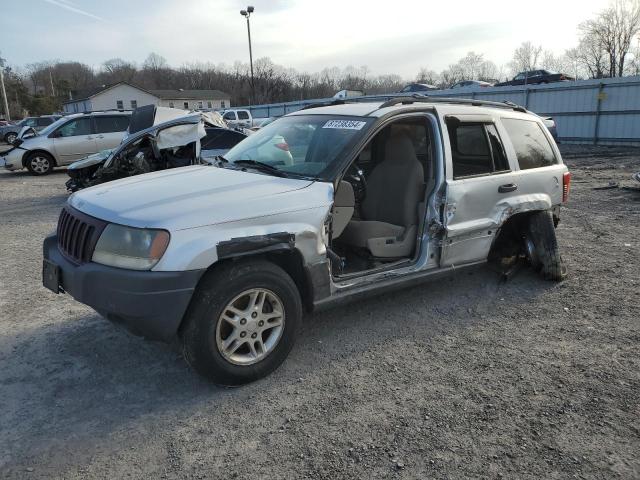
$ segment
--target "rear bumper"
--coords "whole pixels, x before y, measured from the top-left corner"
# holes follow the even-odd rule
[[[59,282],[61,290],[71,295],[74,299],[91,307],[112,322],[122,325],[134,334],[155,340],[170,342],[175,338],[196,286],[205,270],[193,270],[182,272],[169,272],[135,271],[106,266],[91,262],[79,265],[72,263],[61,254],[57,246],[57,235],[50,235],[43,241],[44,258],[56,264],[59,268]]]

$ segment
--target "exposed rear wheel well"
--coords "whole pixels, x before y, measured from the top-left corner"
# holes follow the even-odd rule
[[[513,215],[507,219],[499,229],[490,251],[489,256],[489,260],[498,260],[502,258],[516,255],[520,253],[522,249],[522,233],[530,217],[534,212],[524,212]]]

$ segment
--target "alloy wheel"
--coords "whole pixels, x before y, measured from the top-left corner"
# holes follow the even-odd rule
[[[216,329],[216,342],[219,352],[228,362],[238,365],[249,365],[261,361],[275,349],[284,331],[285,314],[282,301],[275,293],[269,290],[260,288],[253,288],[240,293],[227,304],[219,317]]]
[[[39,174],[43,174],[48,172],[50,168],[50,163],[49,159],[43,156],[37,156],[34,157],[29,161],[33,171]]]

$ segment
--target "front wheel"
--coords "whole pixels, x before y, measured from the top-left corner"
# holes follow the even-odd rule
[[[17,137],[17,134],[12,132],[10,132],[5,135],[4,139],[7,144],[13,144]]]
[[[43,152],[34,152],[29,155],[26,160],[26,164],[27,168],[31,174],[36,175],[44,175],[48,174],[53,170],[54,164],[54,160],[50,155]]]
[[[523,233],[524,249],[529,262],[535,270],[539,272],[546,280],[563,281],[567,276],[567,269],[560,254],[555,231],[553,219],[551,213],[547,211],[540,211],[532,214],[529,218]]]
[[[266,376],[277,368],[285,359],[293,346],[302,315],[302,303],[296,285],[288,274],[275,264],[260,260],[229,264],[209,272],[197,289],[186,317],[182,335],[184,356],[188,363],[199,373],[217,384],[231,386],[245,384]]]

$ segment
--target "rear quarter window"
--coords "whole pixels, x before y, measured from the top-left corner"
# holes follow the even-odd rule
[[[557,164],[557,160],[554,152],[543,130],[543,126],[534,121],[508,118],[501,118],[502,122],[510,138],[516,153],[517,159],[521,170],[543,167]]]

